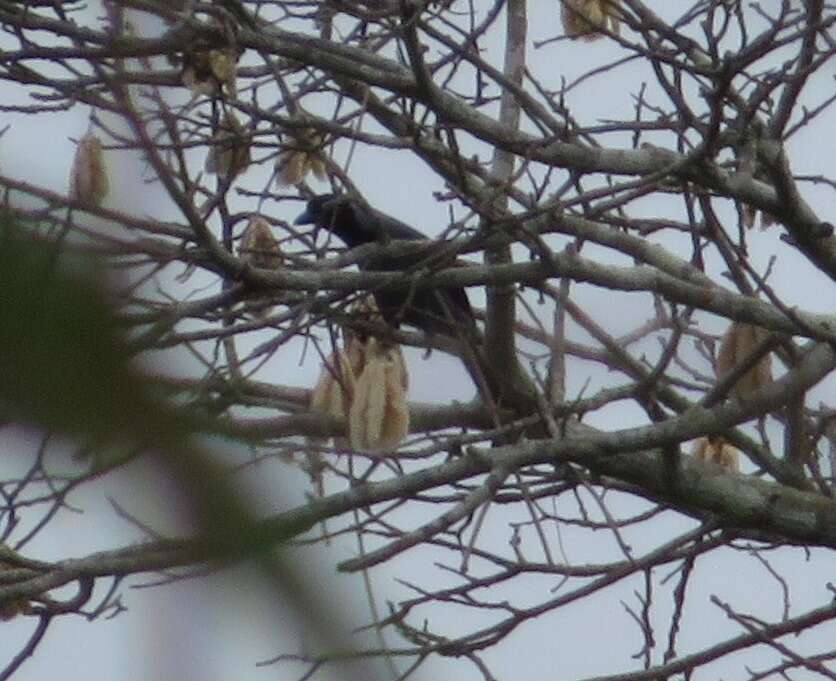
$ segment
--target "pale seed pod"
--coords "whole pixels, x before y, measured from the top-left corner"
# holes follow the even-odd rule
[[[756,222],[758,212],[756,208],[748,204],[744,204],[742,207],[742,223],[745,229],[749,230],[753,228]]]
[[[277,184],[281,186],[300,184],[310,172],[321,181],[325,181],[327,177],[326,167],[322,155],[323,138],[314,130],[309,128],[299,132],[294,140],[283,149],[277,158],[275,166]]]
[[[252,215],[244,231],[238,244],[238,256],[243,260],[256,267],[266,269],[275,269],[281,266],[283,259],[278,240],[274,237],[270,225],[266,219],[258,215]]]
[[[367,347],[365,342],[355,338],[351,338],[346,340],[347,347],[345,353],[354,378],[352,386],[352,391],[348,403],[347,414],[350,409],[350,405],[356,390],[356,384],[357,378],[361,375],[365,368],[367,360]],[[349,450],[351,447],[350,441],[348,437],[335,437],[332,442],[336,448],[342,450]]]
[[[181,72],[181,82],[194,93],[214,97],[224,91],[232,98],[236,92],[237,63],[239,58],[239,52],[231,48],[204,50],[192,53],[188,53],[183,56],[183,66]]]
[[[355,317],[369,321],[378,322],[383,322],[383,318],[380,312],[374,296],[370,294],[360,298],[355,299],[349,306],[347,311],[350,316]]]
[[[78,143],[71,170],[69,181],[69,198],[86,206],[97,207],[102,203],[109,190],[109,183],[105,166],[101,142],[98,137],[91,133],[87,133]]]
[[[357,450],[372,453],[393,450],[409,433],[409,413],[406,399],[408,387],[408,376],[403,356],[398,346],[385,346],[374,338],[369,338],[365,345],[366,363],[356,383],[349,416],[349,431],[352,447]]]
[[[743,224],[746,229],[752,229],[756,223],[759,212],[757,209],[750,205],[747,204],[743,206]],[[778,223],[778,222],[774,216],[765,212],[760,212],[760,228],[763,232]]]
[[[716,371],[718,379],[721,379],[749,356],[754,348],[769,336],[769,332],[762,328],[738,322],[733,322],[723,337],[718,353]],[[742,376],[730,389],[730,394],[743,398],[751,395],[772,381],[770,354],[766,354],[756,365]]]
[[[602,30],[609,30],[614,33],[619,33],[618,7],[618,0],[561,0],[561,16],[566,35],[572,39],[581,39],[587,41],[593,41],[603,37]]]
[[[316,385],[311,394],[310,406],[338,418],[343,418],[347,417],[355,390],[356,378],[348,353],[341,350],[327,357]]]
[[[777,224],[778,224],[778,220],[771,214],[766,212],[761,212],[761,231],[765,230]]]
[[[319,379],[311,394],[311,407],[328,413],[339,418],[347,418],[355,391],[357,378],[365,368],[367,353],[365,344],[353,338],[347,345],[347,349],[338,351],[339,365],[333,354],[328,357],[323,366]],[[347,437],[334,437],[334,446],[340,449],[349,449],[350,445]],[[307,438],[311,443],[322,444],[328,438]]]
[[[346,312],[349,317],[361,321],[377,324],[383,324],[384,320],[373,295],[368,295],[354,300],[348,307]],[[368,337],[364,329],[345,327],[343,329],[343,333],[346,344],[351,348],[352,344],[356,344],[361,348]]]
[[[212,74],[229,97],[234,97],[236,90],[237,65],[239,57],[239,53],[234,49],[230,48],[220,49],[210,50],[209,55],[209,67]]]
[[[210,64],[209,51],[202,51],[184,55],[181,73],[181,81],[193,94],[200,95],[213,96],[217,94],[218,90],[217,82],[214,80]]]
[[[359,377],[366,365],[370,347],[366,340],[362,340],[356,337],[351,337],[347,339],[347,348],[345,352],[348,358],[354,376]]]
[[[695,441],[692,451],[692,455],[699,460],[718,467],[726,472],[735,473],[739,472],[739,462],[740,454],[738,450],[719,436],[712,436],[708,437],[701,437]]]
[[[321,156],[314,154],[310,154],[308,157],[309,172],[313,174],[318,180],[323,182],[328,179],[326,163]]]
[[[311,393],[310,404],[311,408],[325,412],[337,418],[347,418],[356,381],[354,372],[347,352],[341,350],[333,353],[325,360],[318,380]],[[318,496],[324,496],[324,482],[323,475],[324,465],[321,454],[312,448],[304,449],[306,461],[303,467],[309,475],[316,488]],[[328,438],[316,437],[306,437],[308,445],[320,445],[326,442]],[[348,449],[345,438],[334,438],[335,446]]]
[[[269,223],[263,216],[253,215],[250,219],[238,243],[237,254],[242,260],[255,267],[265,269],[277,269],[283,264],[283,257],[278,240],[274,237]],[[260,298],[260,304],[254,312],[255,316],[262,319],[271,313],[273,306],[269,302],[269,297]]]
[[[250,142],[246,130],[232,113],[227,113],[212,138],[213,144],[206,159],[205,170],[209,173],[232,179],[245,170],[250,162]]]
[[[306,174],[306,165],[307,155],[303,152],[288,150],[281,152],[277,158],[275,166],[276,174],[276,183],[280,186],[294,185],[300,183],[304,178]]]

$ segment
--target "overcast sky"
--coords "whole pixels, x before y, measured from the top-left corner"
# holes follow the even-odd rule
[[[86,621],[66,616],[54,624],[34,657],[13,678],[23,681],[51,679],[192,681],[293,678],[288,667],[254,667],[255,663],[305,646],[295,616],[261,582],[256,570],[242,567],[209,577],[141,590],[134,588],[159,578],[132,579],[122,586],[122,599],[129,611],[111,620]],[[623,661],[642,644],[625,610],[613,609],[614,592],[607,593],[526,625],[485,658],[499,679],[536,678],[567,679],[613,672],[613,660]],[[27,547],[27,555],[46,560],[80,556],[142,539],[140,531],[114,512],[110,499],[160,532],[176,531],[189,523],[172,483],[145,461],[81,491],[69,499],[81,512],[64,511],[44,535]],[[78,105],[70,111],[45,116],[0,115],[0,126],[13,126],[0,140],[0,172],[58,192],[66,191],[74,144],[87,130],[89,109]],[[739,629],[706,601],[712,593],[744,610],[780,617],[781,587],[767,572],[752,574],[751,561],[741,552],[725,551],[707,558],[717,566],[701,572],[689,589],[706,603],[703,612],[692,608],[683,623],[682,650],[695,650]],[[348,171],[370,204],[432,235],[440,233],[448,223],[447,207],[432,199],[441,183],[423,164],[405,152],[389,152],[387,157],[356,151]],[[810,267],[772,231],[749,233],[751,262],[762,272],[773,255],[779,255],[770,280],[786,302],[816,313],[833,311],[832,285]],[[632,105],[637,83],[652,76],[643,64],[631,62],[571,90],[567,102],[577,119],[588,123],[622,116]],[[294,553],[351,624],[367,622],[361,576],[335,575],[334,563],[358,552],[353,539]],[[128,154],[107,154],[112,191],[105,205],[134,214],[176,220],[176,214],[155,185],[140,183],[148,175],[139,159]],[[547,88],[558,89],[561,79],[571,82],[593,67],[611,62],[620,52],[620,47],[604,40],[593,45],[561,42],[528,51],[532,66]],[[420,351],[408,351],[411,374],[410,400],[422,401],[470,400],[474,390],[457,360],[435,352],[427,359]],[[304,503],[308,477],[283,462],[270,461],[241,473],[241,481],[266,514]],[[378,604],[404,597],[409,591],[395,580],[444,583],[451,577],[435,565],[436,552],[421,546],[374,571]],[[794,585],[793,600],[795,613],[828,600],[823,585],[835,567],[831,553],[785,549],[773,559],[789,573],[803,569],[811,579]],[[790,151],[795,172],[836,176],[833,142],[836,127],[832,116],[793,140]],[[319,371],[319,359],[311,352],[301,361],[298,345],[279,353],[266,369],[280,383],[311,387]],[[567,559],[575,563],[613,559],[613,548],[569,527],[561,531]],[[562,33],[556,3],[534,0],[529,8],[529,46]],[[587,385],[589,394],[613,378],[596,364],[569,359],[568,388],[570,398]],[[0,664],[4,665],[31,632],[33,621],[25,617],[1,626]],[[636,306],[617,305],[607,313],[607,327],[613,335],[634,329],[648,308],[637,295]],[[639,411],[611,408],[589,416],[589,424],[612,429],[639,423]],[[514,583],[509,594],[533,603],[551,597],[557,583],[542,579]],[[508,511],[493,509],[482,542],[506,545],[510,539]],[[804,196],[824,218],[834,220],[834,193],[825,187],[804,185]],[[438,659],[417,676],[428,681],[454,669],[456,681],[479,678],[473,669]],[[593,311],[607,305],[610,292],[588,286],[575,286],[576,302]],[[38,445],[34,433],[15,429],[5,432],[6,448],[24,452]],[[712,669],[717,678],[742,678],[740,656],[731,656]],[[476,613],[472,622],[460,613],[446,625],[440,609],[432,622],[440,628],[474,627],[485,614]],[[679,516],[659,520],[659,534],[685,530],[692,522]],[[252,168],[241,182],[260,189],[267,183],[270,168]],[[822,97],[833,88],[833,71],[819,75],[810,95]],[[188,374],[193,368],[185,357],[161,358],[172,371]],[[617,586],[621,598],[636,608],[634,579]],[[628,536],[637,553],[654,545],[657,536]],[[502,48],[502,31],[493,31],[482,47],[494,52]],[[698,315],[707,330],[720,334],[725,324],[707,315]],[[291,221],[303,204],[274,207],[278,216]],[[660,347],[654,337],[633,350],[654,356]],[[614,508],[642,508],[642,501],[611,498]],[[656,199],[643,208],[655,216],[668,209]],[[0,97],[25,101],[24,93],[3,87]],[[439,383],[455,376],[455,387],[439,396]],[[213,443],[227,455],[242,455],[227,442]],[[22,464],[10,455],[2,457],[4,471]],[[203,283],[197,275],[182,286],[182,290],[198,289]],[[822,399],[833,396],[832,382],[816,389]],[[552,309],[530,299],[547,321]],[[650,2],[661,15],[667,11],[668,2]],[[652,237],[675,249],[680,246],[668,237]],[[234,209],[253,210],[253,205],[241,199]],[[99,2],[92,2],[88,16],[100,14]],[[261,341],[254,338],[241,341],[243,350]],[[405,525],[421,521],[418,516],[403,515]],[[659,594],[669,593],[674,584],[658,585]],[[660,607],[655,614],[661,624],[668,613]],[[820,629],[809,641],[819,640],[828,633]],[[0,35],[0,49],[8,45],[6,35]],[[575,340],[588,341],[575,327]],[[481,301],[481,292],[472,291],[473,301]],[[137,19],[139,30],[153,28]],[[766,659],[751,658],[757,668]],[[487,158],[490,150],[473,148]],[[506,597],[498,589],[493,600]]]

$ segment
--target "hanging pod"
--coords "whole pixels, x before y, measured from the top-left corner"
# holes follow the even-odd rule
[[[278,241],[273,234],[269,223],[263,216],[253,215],[250,219],[239,241],[237,253],[240,258],[255,267],[265,269],[276,269],[282,265],[283,258]]]
[[[763,328],[739,322],[733,322],[723,337],[718,354],[716,371],[719,380],[747,358],[757,346],[769,336],[769,332]],[[745,398],[750,396],[765,385],[772,381],[770,354],[766,354],[756,365],[737,380],[730,390],[730,394],[740,398]]]
[[[74,157],[69,180],[69,197],[73,200],[90,207],[99,207],[109,191],[109,183],[105,166],[101,141],[97,136],[88,132],[79,142]]]
[[[355,390],[356,379],[349,353],[343,350],[339,350],[329,356],[324,363],[320,376],[311,394],[310,406],[338,418],[347,418],[351,403]]]
[[[214,133],[212,139],[212,145],[206,160],[205,169],[207,173],[216,174],[231,181],[248,167],[251,159],[249,135],[237,118],[231,113],[227,113]]]
[[[695,441],[692,451],[692,455],[699,460],[718,467],[726,472],[736,473],[739,472],[739,460],[740,454],[738,449],[734,447],[719,436],[710,436],[708,437],[702,437]]]
[[[613,33],[619,33],[618,6],[618,0],[561,0],[561,16],[566,35],[573,40],[580,39],[587,41],[594,41],[604,36],[603,30],[608,30]]]
[[[301,183],[309,174],[313,174],[318,180],[323,181],[327,180],[326,166],[322,153],[323,137],[312,128],[306,128],[295,134],[278,155],[275,166],[277,184],[281,186],[294,185]]]
[[[352,447],[360,451],[375,453],[394,449],[409,433],[409,412],[407,403],[408,375],[400,347],[395,345],[385,345],[371,336],[365,343],[365,365],[356,382],[349,417],[349,434]]]

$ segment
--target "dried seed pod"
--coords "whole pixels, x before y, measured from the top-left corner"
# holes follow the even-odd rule
[[[561,0],[561,16],[566,35],[572,39],[582,39],[588,41],[593,41],[603,37],[602,30],[608,30],[614,33],[619,33],[618,6],[618,0]]]
[[[87,133],[79,142],[75,154],[69,180],[69,197],[87,206],[96,207],[100,205],[109,191],[109,183],[105,166],[101,142],[98,137],[91,133]]]
[[[251,161],[249,136],[244,128],[235,116],[231,113],[227,113],[212,137],[213,144],[206,159],[205,170],[209,173],[232,179],[245,170]]]
[[[338,418],[347,418],[356,382],[354,370],[348,353],[341,350],[330,355],[324,362],[318,381],[311,393],[310,407],[325,412]],[[309,475],[319,496],[324,496],[324,481],[323,477],[324,463],[320,453],[309,447],[304,450],[305,460],[303,467]],[[320,445],[326,442],[328,438],[316,437],[306,437],[308,445]],[[334,438],[335,446],[348,449],[344,438]]]
[[[757,218],[758,210],[749,204],[744,204],[742,207],[742,223],[745,229],[749,230],[754,227]]]
[[[742,221],[743,225],[747,230],[753,228],[756,223],[759,210],[748,204],[743,205],[743,214]],[[762,232],[778,223],[778,220],[772,215],[765,212],[761,212],[760,228]]]
[[[363,297],[355,299],[348,307],[348,314],[357,318],[377,322],[383,322],[383,317],[379,310],[377,303],[373,295],[367,295]]]
[[[353,319],[360,321],[376,324],[384,324],[384,319],[373,296],[367,295],[352,302],[347,309],[347,315]],[[345,326],[343,328],[343,334],[346,344],[351,348],[352,344],[357,344],[362,347],[368,338],[368,334],[364,329]]]
[[[311,394],[311,407],[323,411],[338,418],[344,418],[348,415],[355,388],[356,380],[349,354],[341,350],[326,359],[319,378]]]
[[[214,96],[218,91],[217,83],[213,77],[209,61],[209,51],[202,51],[183,55],[183,64],[180,76],[183,84],[196,95]]]
[[[365,345],[366,363],[356,383],[349,415],[349,432],[352,446],[359,451],[380,452],[394,449],[409,431],[409,413],[406,399],[408,387],[408,375],[400,348],[396,346],[386,346],[374,338],[369,338]]]
[[[739,460],[740,454],[738,450],[724,440],[724,438],[717,436],[712,436],[708,437],[702,437],[695,441],[692,451],[692,455],[696,458],[704,462],[717,466],[726,472],[730,472],[735,473],[739,472]]]
[[[309,128],[298,132],[293,142],[285,146],[279,155],[275,163],[277,184],[282,185],[294,185],[303,181],[310,172],[321,181],[325,181],[327,177],[326,168],[322,155],[323,138],[314,130]]]
[[[237,65],[240,54],[237,50],[230,48],[221,49],[210,50],[209,55],[209,65],[211,73],[229,97],[234,97],[236,90]]]
[[[255,267],[266,269],[277,269],[283,264],[283,257],[279,243],[273,235],[270,225],[264,217],[254,214],[250,219],[238,243],[237,254],[241,259]],[[269,314],[273,308],[268,298],[262,298],[259,306],[254,313],[256,317],[263,318]]]
[[[769,332],[762,328],[737,322],[733,322],[723,337],[718,354],[716,370],[717,376],[721,379],[749,356],[756,346],[769,336]],[[771,358],[768,353],[751,369],[747,372],[732,386],[730,393],[741,399],[751,395],[764,386],[772,381],[771,370]]]
[[[359,377],[366,365],[370,347],[365,339],[362,340],[356,337],[352,337],[347,340],[347,348],[345,351],[355,377]]]
[[[306,174],[305,169],[306,155],[302,152],[286,150],[281,152],[277,158],[275,166],[276,174],[276,183],[281,186],[297,184],[303,180]]]
[[[274,237],[270,225],[266,219],[258,215],[252,215],[242,235],[238,245],[238,256],[255,267],[267,269],[275,269],[281,266],[283,260],[278,240]]]
[[[779,222],[772,214],[765,212],[761,212],[761,230],[765,230],[775,225]]]
[[[181,72],[181,82],[195,94],[200,94],[213,97],[225,92],[230,98],[236,94],[236,85],[237,65],[240,54],[238,50],[231,48],[204,50],[183,54],[183,64]]]
[[[367,349],[365,344],[353,339],[345,349],[329,356],[324,363],[319,379],[311,394],[311,407],[323,411],[342,419],[348,416],[356,387],[357,378],[366,366]],[[348,449],[348,441],[344,438],[334,438],[335,446]],[[310,442],[325,442],[322,438],[310,438]]]

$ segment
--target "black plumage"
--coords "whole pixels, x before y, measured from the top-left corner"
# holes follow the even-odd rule
[[[434,288],[403,288],[373,291],[376,302],[385,320],[395,328],[404,323],[434,334],[441,334],[455,338],[463,336],[472,342],[476,337],[476,326],[467,294],[463,287],[450,286]],[[316,196],[308,202],[306,210],[296,219],[295,224],[313,224],[332,233],[350,248],[372,243],[386,244],[394,240],[427,241],[425,235],[402,222],[364,205],[359,201],[348,196],[336,194]],[[372,255],[357,264],[365,271],[397,271],[410,272],[429,256],[427,252],[416,252],[402,255]]]

